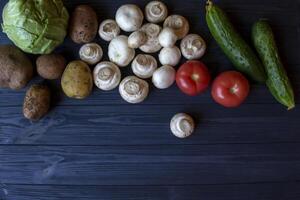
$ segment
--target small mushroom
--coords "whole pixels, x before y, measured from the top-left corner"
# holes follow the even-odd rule
[[[173,47],[166,47],[161,50],[159,54],[159,60],[162,65],[166,65],[175,66],[180,62],[181,57],[181,53],[179,48],[175,46]]]
[[[174,30],[176,35],[177,35],[178,39],[182,39],[183,38],[188,34],[189,30],[189,24],[187,20],[187,19],[182,16],[178,15],[171,15],[166,19],[164,23],[164,27],[168,27],[173,29]]]
[[[143,31],[147,34],[147,42],[143,45],[140,48],[140,50],[146,53],[153,53],[157,52],[162,48],[159,42],[158,37],[160,33],[162,28],[158,25],[151,23],[146,23],[148,24],[144,24],[141,29]]]
[[[136,56],[136,57],[133,61],[131,66],[132,66],[133,73],[140,78],[146,79],[151,77],[156,69],[157,69],[157,62],[155,58],[153,56],[144,54],[140,54]]]
[[[189,34],[182,40],[180,46],[182,54],[186,59],[192,60],[201,58],[204,54],[206,50],[206,44],[202,37],[200,35],[194,34]]]
[[[100,25],[99,30],[99,36],[104,40],[109,42],[110,41],[114,38],[118,36],[120,33],[120,28],[116,22],[117,21],[110,19],[106,19],[108,20],[104,20]]]
[[[179,113],[172,117],[170,124],[170,128],[172,132],[176,137],[181,138],[185,138],[191,135],[194,131],[195,125],[194,121],[192,117],[184,113]]]
[[[119,26],[123,31],[128,32],[132,32],[138,30],[142,25],[142,23],[144,18],[143,13],[139,7],[133,4],[127,4],[122,6],[117,10],[116,17],[116,21]]]
[[[95,85],[100,89],[103,90],[107,91],[112,90],[118,86],[121,80],[121,73],[119,68],[114,63],[110,62],[102,62],[98,64],[97,64],[95,68],[94,67],[93,76]]]
[[[147,42],[147,34],[144,32],[139,30],[137,31],[136,31],[131,34],[130,35],[128,39],[128,44],[130,48],[134,48],[134,49],[138,48]]]
[[[91,65],[93,65],[97,63],[102,59],[103,55],[103,51],[100,45],[99,45],[95,43],[90,43],[83,45],[80,49],[79,53],[80,59]]]
[[[147,82],[134,76],[128,76],[122,80],[119,87],[119,91],[122,98],[129,103],[136,104],[134,103],[139,103],[145,100],[148,95],[149,91],[149,86]]]
[[[162,47],[173,47],[175,44],[177,40],[177,35],[176,35],[174,30],[168,27],[167,27],[163,28],[163,29],[159,35],[158,40],[159,38],[159,42]]]
[[[165,20],[168,15],[168,11],[167,7],[163,2],[159,1],[152,1],[148,3],[145,8],[145,16],[147,20],[148,21],[152,23],[159,23]]]
[[[110,61],[116,64],[121,67],[124,67],[128,65],[133,59],[135,55],[135,50],[129,47],[128,44],[128,37],[123,35],[119,36],[118,36],[111,41],[108,48],[108,54]]]
[[[175,79],[176,73],[175,69],[171,66],[165,65],[155,70],[152,77],[152,81],[155,87],[159,89],[164,89],[168,88],[174,83]]]

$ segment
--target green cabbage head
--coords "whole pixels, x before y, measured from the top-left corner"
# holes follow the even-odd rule
[[[62,0],[9,0],[9,1],[4,8],[3,13],[3,20],[2,29],[13,42],[17,46],[25,52],[35,54],[50,54],[56,47],[62,43],[67,33],[67,30],[69,15],[67,10],[64,6]]]

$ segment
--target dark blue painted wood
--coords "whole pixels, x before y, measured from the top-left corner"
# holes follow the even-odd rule
[[[30,185],[3,185],[3,193],[7,193],[6,198],[16,200],[32,200],[32,197],[38,196],[40,200],[82,200],[93,199],[116,200],[124,199],[137,200],[183,200],[181,199],[192,200],[206,199],[227,200],[250,200],[265,199],[263,200],[277,199],[273,197],[278,197],[278,199],[298,200],[300,195],[300,182],[280,182],[278,183],[262,183],[248,184],[204,185],[169,186],[76,186]]]
[[[120,146],[22,146],[17,147],[13,146],[6,146],[1,148],[0,155],[1,159],[0,174],[2,182],[10,184],[50,184],[73,185],[182,185],[205,184],[220,184],[293,181],[300,181],[300,151],[299,144],[287,144],[236,144],[194,145],[170,145]]]
[[[250,97],[244,105],[237,109],[226,109],[215,104],[211,99],[209,91],[197,97],[188,97],[181,94],[175,86],[163,91],[152,88],[149,98],[141,105],[129,105],[120,98],[118,91],[104,92],[95,89],[90,97],[82,101],[68,99],[62,93],[58,81],[47,81],[53,92],[51,113],[38,123],[32,123],[22,117],[22,103],[26,89],[18,91],[0,89],[0,200],[100,200],[196,200],[200,199],[219,200],[300,200],[300,122],[300,113],[299,108],[289,112],[275,101],[264,86],[253,84]],[[299,57],[300,35],[300,1],[286,0],[253,0],[249,1],[235,0],[216,0],[228,13],[244,37],[249,41],[251,24],[260,17],[269,18],[274,30],[283,59],[295,88],[297,108],[300,100],[300,66]],[[203,61],[207,63],[213,76],[224,70],[233,68],[211,37],[204,21],[204,0],[187,0],[181,1],[165,0],[171,12],[187,16],[191,24],[191,31],[203,35],[208,45],[208,51]],[[64,0],[70,12],[77,4],[83,3],[92,5],[98,13],[100,21],[107,18],[113,18],[115,12],[120,5],[127,3],[135,3],[143,7],[147,0],[84,0]],[[173,114],[183,111],[191,113],[198,123],[195,134],[184,141],[176,138],[169,132],[169,121]],[[56,50],[65,55],[68,60],[77,59],[77,53],[80,46],[73,43],[67,38],[63,45]],[[10,43],[6,36],[0,32],[0,44]],[[106,52],[107,44],[98,38],[95,41],[100,43]],[[131,73],[130,67],[122,70],[124,76]],[[37,77],[30,83],[44,81]],[[0,11],[7,1],[1,0]]]
[[[130,110],[126,105],[118,106],[114,105],[96,106],[92,105],[78,106],[61,106],[55,107],[49,115],[38,123],[32,123],[23,118],[21,109],[16,107],[2,108],[4,113],[0,120],[1,127],[0,144],[48,144],[55,145],[59,144],[64,145],[123,145],[172,144],[204,144],[227,143],[261,143],[300,142],[299,132],[296,130],[299,126],[300,116],[298,109],[288,112],[277,104],[252,104],[235,109],[228,110],[212,103],[210,104],[182,105],[163,106],[159,105],[130,105]],[[198,123],[195,133],[192,137],[182,140],[178,139],[171,134],[169,128],[169,122],[171,117],[176,113],[181,111],[191,113]],[[274,109],[272,113],[265,111]]]

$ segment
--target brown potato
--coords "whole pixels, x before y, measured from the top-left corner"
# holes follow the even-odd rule
[[[45,115],[46,115],[49,109],[50,105],[50,91],[48,87],[44,85],[32,85],[26,93],[26,95],[24,99],[23,109],[23,113],[26,118],[30,120],[36,121],[43,117]]]
[[[14,90],[20,89],[26,86],[27,83],[31,80],[33,73],[33,67],[31,61],[27,58],[25,54],[16,47],[11,45],[0,45],[0,88],[7,88],[16,89]]]
[[[68,97],[78,99],[82,99],[87,97],[91,93],[93,85],[93,80],[91,71],[88,65],[82,61],[73,61],[68,64],[62,76],[61,82],[62,88],[64,92]]]
[[[98,22],[97,15],[93,8],[87,5],[78,5],[73,12],[70,23],[69,33],[72,40],[76,43],[88,43],[92,41],[96,36],[98,29]]]
[[[42,78],[49,79],[51,80],[60,78],[66,66],[66,62],[65,58],[61,55],[57,54],[50,54],[48,55],[43,55],[39,56],[36,62],[37,70],[38,73]]]

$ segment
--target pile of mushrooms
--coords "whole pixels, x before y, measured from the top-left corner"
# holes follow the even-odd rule
[[[133,104],[142,102],[147,98],[149,91],[148,81],[143,80],[151,78],[154,86],[159,89],[165,89],[171,87],[175,81],[176,73],[175,67],[180,63],[182,56],[189,60],[200,59],[204,54],[206,50],[206,43],[200,35],[194,34],[189,34],[190,26],[188,20],[183,16],[174,14],[168,16],[168,11],[167,7],[163,2],[157,1],[151,1],[145,6],[144,13],[137,5],[131,4],[122,5],[117,11],[114,19],[108,19],[104,20],[100,23],[98,32],[101,39],[108,42],[108,55],[109,61],[104,61],[100,62],[103,56],[102,47],[95,43],[89,43],[82,46],[79,53],[81,59],[90,65],[96,65],[93,72],[94,83],[100,89],[105,91],[112,90],[119,86],[119,92],[122,98],[126,101]],[[171,130],[175,136],[182,138],[190,136],[194,129],[194,122],[192,118],[186,114],[181,113],[174,116],[170,123]],[[121,72],[120,68],[130,65],[134,76],[128,76],[121,80]],[[158,66],[158,62],[153,55],[148,54],[158,53],[158,59],[161,66]],[[136,51],[142,51],[143,53],[138,52],[136,56]],[[143,24],[144,19],[148,22]],[[179,44],[178,48],[175,44]]]

